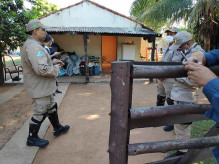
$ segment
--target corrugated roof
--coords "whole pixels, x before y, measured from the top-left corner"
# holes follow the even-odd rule
[[[56,32],[60,33],[65,32],[74,32],[79,34],[82,33],[86,33],[103,34],[112,34],[127,35],[131,35],[135,36],[136,35],[145,36],[152,35],[157,36],[161,36],[161,35],[155,32],[142,28],[132,29],[134,28],[126,28],[108,27],[50,27],[46,30],[49,32]]]

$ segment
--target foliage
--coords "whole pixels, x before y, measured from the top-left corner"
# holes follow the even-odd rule
[[[207,132],[215,123],[214,121],[210,120],[205,120],[203,121],[199,121],[193,122],[192,127],[191,134],[191,138],[195,138],[200,137],[207,133]]]
[[[35,19],[41,17],[50,13],[51,12],[58,10],[58,8],[55,4],[51,4],[49,3],[45,0],[35,0],[33,3],[33,5],[29,12],[29,16],[31,19]]]
[[[209,1],[203,0],[198,0],[192,11],[188,20],[188,26],[191,30],[192,28],[193,33],[195,36],[196,40],[198,40],[203,46],[204,44],[204,39],[206,38],[210,38],[212,43],[211,45],[211,49],[218,48],[219,48],[219,38],[218,40],[219,32],[219,10],[218,5],[219,7],[219,1],[217,0],[207,0]]]
[[[203,121],[199,121],[193,122],[191,132],[191,138],[196,138],[201,137],[205,134],[212,128],[215,123],[213,120],[205,120]],[[195,164],[216,164],[216,162],[215,158],[210,158],[212,159],[207,159],[203,161],[201,161],[198,163],[192,163]],[[171,151],[170,150],[169,155],[175,154],[174,153],[177,151]]]
[[[20,46],[21,40],[22,42],[25,38],[24,26],[27,22],[26,17],[25,18],[26,13],[23,8],[23,1],[21,0],[10,0],[6,1],[2,0],[0,2],[0,16],[1,14],[0,20],[1,24],[0,25],[0,43],[1,41],[0,48],[0,52],[4,51],[9,44],[11,49],[15,49],[16,47]]]
[[[187,23],[189,28],[193,33],[197,40],[201,43],[206,43],[207,39],[211,39],[212,44],[212,48],[219,48],[218,42],[219,18],[219,0],[161,0],[135,0],[131,7],[131,16],[140,21],[159,32],[163,26],[169,26],[178,21],[184,19]]]
[[[148,26],[158,31],[165,25],[169,25],[176,21],[178,21],[185,17],[185,14],[189,14],[192,6],[192,1],[190,0],[140,0],[135,0],[132,5],[130,13],[132,17],[144,23]]]
[[[196,138],[201,137],[209,131],[211,127],[214,127],[212,126],[216,123],[212,120],[203,120],[205,121],[201,121],[193,122],[192,127],[191,134],[191,138]],[[216,164],[216,162],[215,158],[211,158],[213,159],[208,159],[204,161],[199,162],[199,164],[203,164],[201,163],[208,164]]]
[[[24,9],[23,8],[23,1],[21,0],[10,0],[4,1],[6,0],[0,0],[0,48],[0,84],[4,83],[3,69],[2,56],[1,58],[2,52],[4,52],[7,48],[9,44],[12,50],[16,48],[21,45],[21,43],[25,38],[24,26],[27,21],[25,16],[26,14]]]
[[[0,21],[0,43],[1,41],[0,48],[1,52],[5,50],[8,45],[9,45],[11,50],[15,49],[22,44],[26,37],[25,30],[25,24],[31,19],[37,18],[44,15],[48,14],[49,12],[57,10],[58,8],[56,5],[50,4],[45,0],[39,0],[33,1],[35,0],[29,0],[33,5],[31,9],[32,10],[26,10],[23,5],[23,0],[10,0],[4,1],[6,0],[0,0],[0,16],[1,14]]]
[[[52,11],[57,10],[57,6],[49,4],[46,0],[26,0],[33,4],[32,8],[30,11],[26,9],[23,5],[23,0],[0,0],[0,53],[0,84],[4,84],[3,68],[2,57],[1,59],[2,52],[4,52],[7,48],[9,45],[11,50],[13,50],[22,45],[23,41],[26,39],[25,28],[25,24],[31,19],[39,17],[44,15],[47,14]]]

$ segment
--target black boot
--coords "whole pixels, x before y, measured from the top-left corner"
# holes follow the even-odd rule
[[[173,125],[168,125],[164,126],[163,130],[166,131],[171,131],[175,128],[174,127]]]
[[[171,131],[175,128],[174,127],[173,125],[168,125],[164,126],[163,130],[166,131]],[[174,105],[174,100],[172,100],[172,99],[168,97],[166,100],[167,104],[170,105]]]
[[[162,96],[158,94],[157,97],[157,106],[164,106],[166,97],[164,96]]]
[[[62,91],[58,90],[58,87],[55,92],[58,93],[62,93]]]
[[[26,141],[27,146],[33,146],[44,147],[49,144],[48,140],[44,140],[39,138],[38,135],[39,130],[41,125],[37,124],[30,124],[29,127],[29,135],[27,139],[27,143]]]
[[[57,111],[56,112],[50,113],[49,112],[48,117],[54,129],[53,135],[56,136],[58,136],[62,134],[63,133],[65,133],[69,130],[70,126],[68,125],[62,126],[59,122],[58,114]]]
[[[172,100],[172,99],[168,97],[166,100],[167,104],[170,105],[174,105],[174,100]]]

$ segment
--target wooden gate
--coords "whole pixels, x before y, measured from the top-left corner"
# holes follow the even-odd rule
[[[198,138],[181,140],[173,140],[157,142],[130,144],[129,143],[130,130],[137,128],[154,127],[162,126],[164,125],[191,122],[208,119],[203,114],[212,106],[208,104],[197,105],[177,105],[153,107],[131,108],[132,96],[133,78],[169,78],[186,77],[187,74],[182,63],[170,62],[150,62],[119,61],[115,62],[112,62],[112,72],[110,85],[111,87],[111,110],[110,117],[111,115],[109,144],[109,164],[128,164],[128,155],[135,155],[148,153],[161,152],[165,153],[172,150],[189,149],[189,151],[184,155],[160,161],[152,162],[149,164],[182,164],[200,161],[210,157],[212,153],[210,147],[219,146],[219,124],[217,124],[202,137]],[[219,65],[209,68],[219,76]]]

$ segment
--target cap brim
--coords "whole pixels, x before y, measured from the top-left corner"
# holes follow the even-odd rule
[[[46,30],[48,29],[48,27],[44,25],[40,27],[43,28]]]
[[[166,30],[165,33],[170,32],[178,33],[174,30]]]
[[[177,50],[178,48],[179,50],[180,45],[177,45],[173,44],[169,49],[173,51]]]

